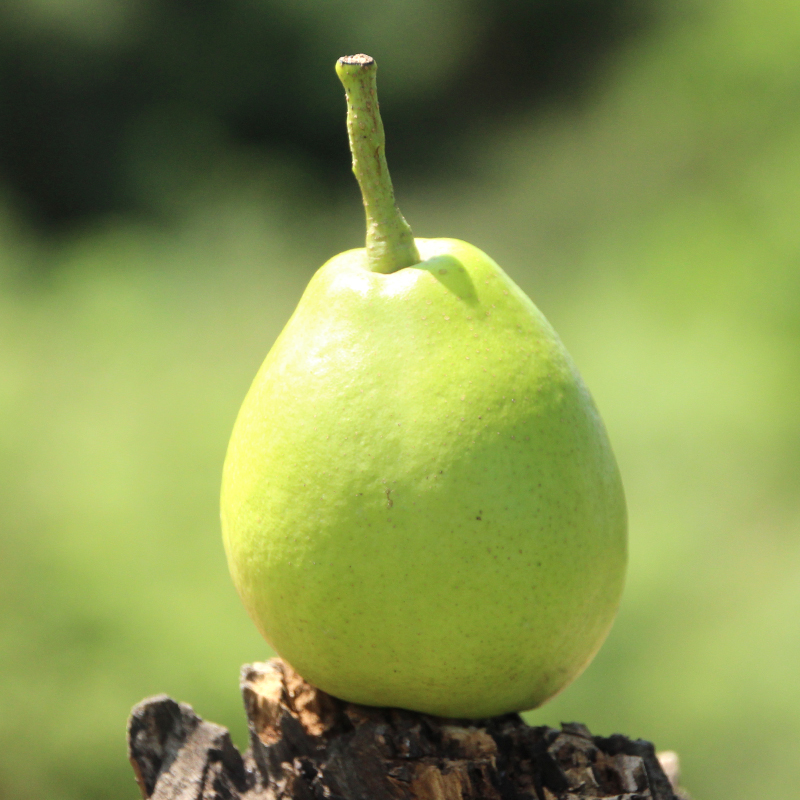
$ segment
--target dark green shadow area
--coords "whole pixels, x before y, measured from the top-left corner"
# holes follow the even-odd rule
[[[478,296],[472,279],[461,261],[453,256],[444,254],[436,256],[410,268],[415,269],[422,269],[429,272],[449,291],[463,301],[472,306],[478,304]]]

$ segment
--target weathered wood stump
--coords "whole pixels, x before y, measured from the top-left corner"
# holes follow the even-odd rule
[[[201,720],[189,706],[163,695],[147,699],[133,708],[128,727],[129,755],[143,798],[155,800],[478,800],[570,800],[577,798],[614,798],[618,800],[679,800],[683,795],[674,790],[649,742],[619,736],[595,737],[581,724],[563,724],[561,730],[529,726],[516,714],[478,720],[449,720],[396,709],[366,707],[340,701],[309,685],[283,661],[275,659],[267,663],[248,665],[242,669],[241,684],[250,730],[250,747],[243,756],[233,745],[226,728]]]

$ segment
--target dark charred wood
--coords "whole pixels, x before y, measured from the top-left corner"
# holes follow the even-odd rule
[[[686,796],[673,788],[650,743],[617,735],[606,738],[594,736],[580,723],[563,724],[561,730],[529,726],[516,714],[477,720],[450,720],[397,709],[365,707],[340,701],[309,685],[283,661],[275,659],[267,663],[248,665],[242,669],[241,685],[250,731],[250,747],[242,757],[232,744],[227,730],[196,716],[191,707],[162,695],[146,700],[134,707],[128,726],[129,755],[143,798],[155,800],[514,800],[679,800]]]

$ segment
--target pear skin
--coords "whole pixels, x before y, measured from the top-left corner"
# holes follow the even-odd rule
[[[620,601],[626,564],[626,508],[621,480],[603,423],[567,351],[541,312],[489,256],[467,243],[452,239],[415,239],[421,262],[384,274],[370,269],[365,249],[350,250],[331,259],[318,271],[257,375],[237,417],[224,466],[221,509],[224,542],[234,583],[252,619],[270,645],[310,682],[341,699],[370,705],[393,706],[449,717],[482,717],[537,707],[566,686],[586,667],[607,635]]]

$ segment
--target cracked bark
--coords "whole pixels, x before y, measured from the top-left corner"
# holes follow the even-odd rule
[[[282,660],[243,666],[240,683],[250,730],[250,748],[242,755],[234,746],[226,729],[200,719],[189,706],[162,695],[145,700],[133,708],[128,725],[128,753],[144,800],[444,800],[562,800],[612,798],[616,800],[680,800],[686,796],[671,785],[650,743],[617,735],[606,738],[594,736],[580,723],[563,724],[561,730],[528,726],[516,713],[482,720],[448,720],[403,710],[361,706],[340,701],[309,685]]]

